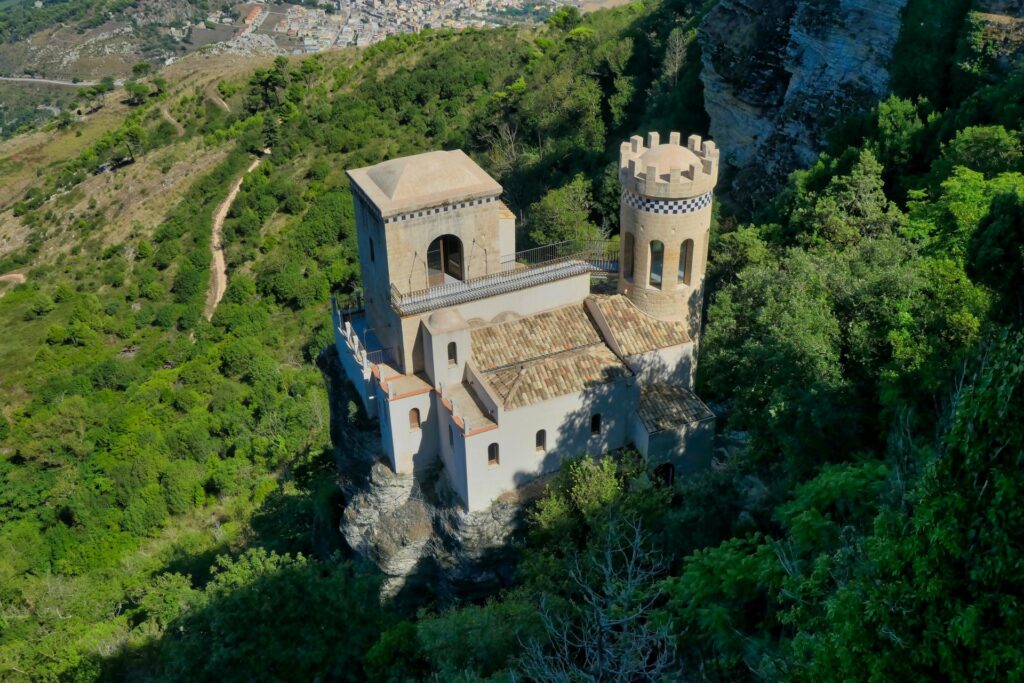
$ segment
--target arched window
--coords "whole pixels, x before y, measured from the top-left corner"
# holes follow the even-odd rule
[[[488,447],[488,465],[491,467],[495,467],[499,465],[499,447],[497,443],[491,443]]]
[[[692,240],[687,240],[682,243],[680,248],[677,279],[677,285],[690,285],[690,281],[692,265],[693,249],[694,244]]]
[[[623,238],[623,262],[621,265],[625,278],[632,280],[634,276],[634,253],[635,237],[630,233],[626,233]]]
[[[650,241],[650,270],[649,283],[652,287],[661,288],[663,279],[664,255],[664,246],[663,242],[656,240]]]
[[[418,408],[414,408],[409,411],[409,425],[411,430],[417,430],[421,428],[420,419],[420,412]]]
[[[591,418],[591,424],[590,426],[592,435],[600,434],[601,430],[601,425],[602,419],[600,414],[594,414]]]
[[[454,235],[442,235],[433,240],[427,248],[427,266],[428,286],[436,286],[464,279],[464,262],[462,241]]]
[[[451,425],[449,423],[448,427],[448,431],[449,441],[450,446],[454,447],[454,433]]]
[[[447,350],[447,354],[448,362],[449,366],[453,366],[457,365],[458,361],[457,352],[457,343],[453,341],[448,343]]]
[[[535,440],[536,452],[539,454],[546,452],[546,430],[541,430],[537,431]]]
[[[373,237],[369,238],[369,253],[371,262],[375,262],[375,256],[374,243],[372,238]]]

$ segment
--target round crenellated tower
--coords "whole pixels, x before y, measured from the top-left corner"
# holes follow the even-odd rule
[[[668,144],[662,144],[658,133],[651,132],[645,147],[641,136],[634,136],[620,147],[619,177],[622,188],[620,219],[621,243],[618,291],[627,297],[642,311],[658,319],[685,322],[691,338],[698,338],[712,209],[713,190],[717,183],[719,166],[719,152],[714,143],[693,135],[683,147],[679,132],[670,133]]]

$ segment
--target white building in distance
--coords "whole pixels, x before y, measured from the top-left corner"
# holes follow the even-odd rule
[[[368,413],[379,418],[383,448],[394,472],[415,474],[439,462],[469,512],[487,507],[493,500],[561,467],[564,460],[635,445],[660,477],[670,480],[709,463],[715,415],[692,393],[714,187],[717,181],[719,153],[714,144],[692,135],[684,146],[676,132],[663,145],[655,132],[646,141],[637,135],[621,146],[621,240],[617,251],[608,243],[564,243],[516,252],[514,216],[501,201],[502,187],[461,151],[433,151],[350,171],[364,294],[359,310],[333,310],[337,352]],[[616,295],[591,293],[593,272],[618,273]]]

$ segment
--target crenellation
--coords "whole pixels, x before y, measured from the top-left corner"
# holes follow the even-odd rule
[[[717,182],[719,152],[712,141],[703,141],[699,135],[690,135],[684,148],[680,143],[682,138],[680,132],[669,133],[669,142],[662,144],[659,133],[653,132],[648,134],[646,146],[640,136],[634,136],[620,146],[620,181],[624,189],[641,195],[665,199],[677,199],[703,195],[713,190]]]

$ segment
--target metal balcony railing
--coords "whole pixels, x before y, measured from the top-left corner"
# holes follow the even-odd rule
[[[391,305],[401,315],[413,315],[444,307],[473,301],[591,272],[618,272],[618,243],[608,240],[571,240],[519,252],[502,259],[499,272],[467,280],[452,282],[412,292],[402,292],[393,284],[391,290]]]

